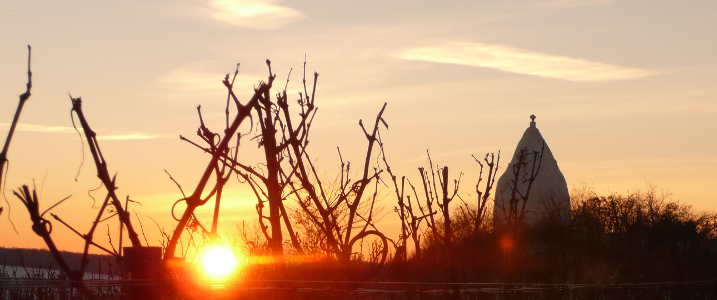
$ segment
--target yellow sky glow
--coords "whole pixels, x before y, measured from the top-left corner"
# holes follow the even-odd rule
[[[267,80],[266,59],[270,59],[277,79],[273,93],[284,87],[289,70],[293,70],[286,90],[293,105],[302,91],[303,60],[310,83],[313,72],[319,72],[316,100],[319,110],[310,134],[310,151],[321,177],[331,182],[340,170],[337,145],[345,159],[360,165],[367,145],[357,121],[370,122],[384,102],[389,102],[384,113],[391,129],[381,132],[394,173],[419,183],[417,168],[426,165],[426,149],[430,150],[434,163],[451,167],[451,174],[463,173],[461,197],[472,204],[479,169],[471,156],[501,150],[503,164],[509,159],[533,114],[571,189],[588,186],[600,193],[623,193],[653,186],[701,212],[716,210],[717,154],[717,85],[716,1],[653,1],[582,0],[482,1],[365,0],[361,1],[214,0],[78,1],[6,1],[0,4],[0,37],[0,134],[4,137],[26,83],[27,43],[32,44],[33,91],[23,111],[8,154],[9,165],[0,204],[5,210],[0,217],[0,247],[45,248],[43,241],[32,232],[30,220],[12,191],[23,184],[37,184],[44,208],[70,194],[70,199],[51,210],[81,229],[90,224],[97,209],[93,199],[103,197],[89,152],[72,126],[68,92],[83,98],[83,109],[97,134],[111,174],[117,174],[118,196],[134,199],[129,210],[137,222],[142,220],[149,244],[158,246],[162,237],[159,227],[169,231],[176,225],[170,207],[183,196],[164,171],[168,170],[186,191],[194,188],[210,156],[178,138],[179,134],[197,142],[198,105],[209,129],[219,133],[225,125],[226,90],[221,80],[241,62],[235,92],[244,103],[260,80]],[[257,228],[256,199],[250,188],[240,180],[229,180],[223,195],[219,231],[222,236],[236,236],[238,227]],[[391,190],[381,185],[377,206],[378,226],[394,239],[400,226],[392,210],[396,203]],[[243,162],[261,168],[263,153],[248,122],[240,128],[243,137],[238,155]],[[62,250],[82,251],[84,240],[57,223],[53,235]],[[116,236],[117,222],[113,219],[97,233],[99,243],[108,245],[107,235]],[[196,214],[206,225],[211,219],[213,205],[205,205]]]

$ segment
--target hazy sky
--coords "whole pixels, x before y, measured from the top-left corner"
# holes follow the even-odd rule
[[[83,97],[85,112],[100,137],[111,172],[118,172],[119,193],[143,202],[132,210],[141,216],[151,244],[158,240],[154,220],[170,228],[169,207],[180,195],[162,170],[168,168],[185,187],[192,187],[208,158],[177,138],[178,134],[192,135],[197,125],[194,105],[201,104],[215,129],[223,123],[223,75],[241,62],[239,94],[248,95],[254,83],[266,74],[264,59],[270,58],[280,79],[293,67],[293,80],[288,91],[295,95],[305,53],[311,69],[320,72],[317,101],[320,108],[311,144],[327,177],[336,175],[336,145],[353,161],[360,161],[365,141],[357,124],[358,118],[371,119],[384,101],[389,103],[385,116],[391,127],[383,137],[396,171],[415,178],[417,165],[423,162],[428,147],[437,162],[464,171],[465,198],[469,200],[477,169],[469,154],[501,150],[506,163],[533,113],[571,188],[591,187],[600,192],[628,192],[653,186],[700,210],[715,210],[717,197],[717,83],[717,1],[596,0],[476,1],[251,1],[5,1],[0,4],[0,98],[0,127],[5,133],[25,82],[26,43],[33,44],[34,89],[11,148],[6,195],[12,210],[0,216],[0,246],[44,247],[40,239],[32,234],[26,213],[8,190],[35,180],[46,206],[70,193],[74,196],[55,210],[85,231],[93,212],[87,191],[99,185],[88,152],[78,180],[74,179],[82,160],[80,140],[72,128],[68,92]],[[221,225],[228,234],[243,220],[255,225],[254,201],[242,185],[230,185]],[[77,250],[82,241],[57,224],[54,233],[62,249]],[[382,204],[385,227],[392,227],[391,202]],[[246,143],[249,159],[257,145]],[[8,214],[21,233],[12,231]],[[103,191],[93,193],[101,200]]]

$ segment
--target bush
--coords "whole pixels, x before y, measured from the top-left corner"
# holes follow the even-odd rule
[[[389,267],[395,279],[449,281],[454,280],[479,281],[570,282],[593,282],[597,283],[661,281],[677,281],[715,278],[717,272],[717,214],[697,214],[691,207],[658,195],[653,191],[623,195],[614,194],[605,196],[592,193],[584,193],[573,195],[570,219],[568,223],[548,218],[533,226],[509,230],[495,231],[488,226],[475,226],[469,218],[458,216],[453,220],[456,229],[452,245],[446,245],[443,240],[426,233],[421,257],[415,257],[404,263],[395,263]]]

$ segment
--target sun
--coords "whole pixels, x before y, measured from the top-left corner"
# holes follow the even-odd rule
[[[209,280],[225,280],[237,270],[239,263],[234,251],[229,247],[225,245],[208,245],[201,254],[199,262],[202,271]]]

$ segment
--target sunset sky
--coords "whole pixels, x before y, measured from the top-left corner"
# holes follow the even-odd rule
[[[71,125],[69,93],[83,98],[85,113],[98,134],[111,173],[118,172],[119,194],[142,202],[131,210],[141,217],[151,245],[159,240],[154,220],[168,228],[174,227],[168,209],[180,195],[163,170],[168,169],[186,189],[192,188],[209,158],[178,139],[178,134],[193,136],[198,123],[195,108],[200,103],[210,124],[220,130],[226,93],[220,79],[241,62],[238,92],[246,98],[258,81],[266,76],[265,59],[270,58],[275,72],[282,81],[293,66],[290,99],[298,93],[301,69],[306,54],[309,70],[320,72],[316,101],[320,108],[311,140],[314,154],[329,179],[338,171],[336,145],[350,161],[360,161],[366,144],[357,122],[361,118],[370,123],[384,101],[389,103],[385,115],[391,128],[383,136],[396,173],[415,178],[429,148],[436,162],[464,172],[464,199],[471,200],[477,169],[470,155],[500,150],[506,163],[533,113],[571,189],[591,188],[604,193],[644,190],[652,186],[701,211],[717,211],[717,48],[717,2],[708,0],[683,1],[625,0],[442,1],[236,1],[5,1],[0,4],[0,129],[4,137],[25,83],[26,43],[33,46],[34,89],[10,149],[8,178],[1,206],[11,208],[0,216],[0,247],[44,247],[40,238],[32,234],[27,214],[9,191],[35,180],[45,207],[71,193],[72,198],[53,210],[85,231],[95,211],[87,191],[99,185],[88,151],[81,169],[83,145]],[[221,221],[222,231],[229,236],[243,220],[252,227],[256,223],[255,202],[246,187],[234,182],[228,189]],[[79,251],[82,241],[57,224],[53,233],[62,249]],[[382,225],[391,229],[396,219],[391,211],[392,201],[382,202]],[[257,164],[256,144],[247,140],[240,155]],[[93,193],[99,203],[104,195],[102,190]],[[11,219],[19,233],[12,231]]]

